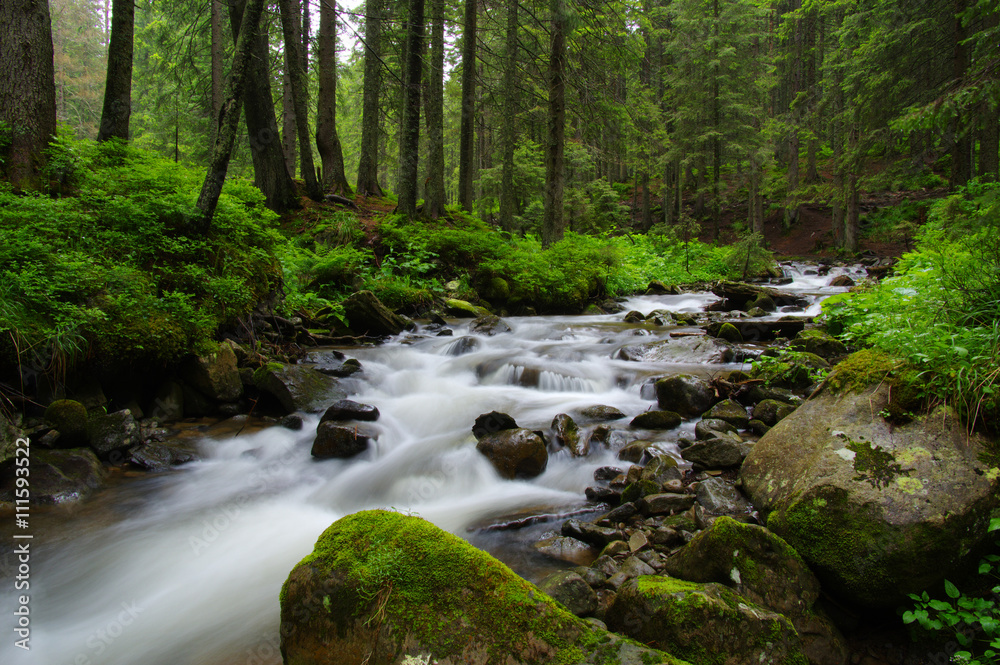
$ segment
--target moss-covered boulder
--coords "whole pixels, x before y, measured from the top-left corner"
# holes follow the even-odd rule
[[[313,552],[293,569],[281,590],[281,650],[285,665],[387,665],[400,663],[408,656],[425,661],[492,665],[558,663],[679,663],[667,654],[617,636],[578,618],[493,558],[420,518],[384,511],[364,511],[340,519],[321,535]]]
[[[101,463],[90,449],[80,448],[61,450],[46,450],[34,447],[31,451],[29,468],[30,476],[30,500],[31,504],[50,505],[72,503],[84,500],[103,485],[105,474]],[[10,459],[0,465],[0,505],[13,502],[16,497],[16,471],[15,460]]]
[[[349,329],[357,335],[367,335],[379,337],[395,335],[412,326],[412,322],[388,309],[371,291],[363,290],[353,294],[342,302]]]
[[[280,404],[286,412],[303,411],[314,413],[322,411],[332,402],[346,398],[347,394],[334,377],[328,376],[310,366],[274,363],[269,363],[254,373],[254,381],[259,389],[273,396]]]
[[[714,336],[731,343],[743,343],[743,338],[738,328],[728,321],[721,324]]]
[[[522,428],[502,430],[491,434],[487,434],[479,439],[476,448],[486,457],[501,476],[508,479],[536,477],[545,470],[548,460],[548,455],[544,439],[536,432]]]
[[[674,411],[684,416],[696,416],[708,409],[712,404],[715,398],[715,391],[709,382],[702,378],[691,375],[681,374],[663,378],[656,381],[655,386],[657,401],[660,408]]]
[[[739,429],[745,428],[750,419],[745,408],[736,401],[729,399],[720,402],[716,404],[703,414],[703,419],[714,420],[721,420],[726,422]]]
[[[606,623],[610,629],[674,654],[697,665],[758,665],[762,663],[806,665],[807,661],[794,627],[785,617],[749,602],[725,586],[718,584],[700,584],[663,576],[641,576],[623,584],[606,616]]]
[[[181,363],[180,374],[184,381],[210,399],[221,402],[234,402],[242,396],[243,389],[238,370],[236,356],[231,346],[227,343],[222,343],[216,352],[200,356],[191,356]]]
[[[551,428],[553,431],[553,438],[556,445],[567,448],[573,456],[582,457],[588,455],[590,451],[589,440],[581,438],[579,428],[573,419],[567,414],[557,414],[552,421]]]
[[[488,316],[492,314],[489,310],[483,307],[475,305],[464,300],[456,299],[447,299],[445,302],[445,308],[447,315],[458,318],[475,318],[484,316]]]
[[[58,446],[65,448],[77,447],[86,444],[87,411],[83,404],[75,400],[63,399],[51,402],[46,409],[44,415],[45,422],[59,432]]]
[[[991,511],[996,507],[999,471],[981,461],[984,441],[976,435],[969,436],[953,412],[943,407],[903,425],[887,422],[880,414],[890,400],[890,387],[884,384],[838,394],[828,388],[770,429],[751,450],[740,472],[744,490],[758,509],[767,514],[767,527],[790,543],[805,559],[831,594],[850,602],[873,607],[891,607],[906,600],[906,594],[920,591],[952,574],[977,552],[985,537]]]
[[[818,665],[840,665],[846,661],[847,651],[839,632],[826,617],[818,613],[814,607],[820,593],[820,583],[800,556],[787,542],[761,526],[741,523],[729,517],[720,517],[707,529],[699,533],[690,543],[664,562],[664,572],[672,576],[693,582],[722,584],[731,588],[749,601],[783,615],[794,625],[802,642],[802,648],[810,661]]]
[[[490,314],[486,314],[478,317],[471,322],[469,329],[471,333],[489,336],[494,336],[498,334],[513,332],[508,323],[496,315]]]
[[[139,425],[135,420],[128,409],[108,414],[91,414],[87,422],[87,442],[101,460],[117,465],[125,463],[128,459],[128,451],[138,446],[141,442],[141,433]]]
[[[825,359],[830,359],[847,354],[847,347],[840,341],[824,331],[817,329],[811,329],[801,331],[789,345],[792,350],[806,352],[819,356]]]
[[[766,399],[757,403],[754,407],[752,411],[753,418],[762,422],[768,426],[773,426],[779,421],[791,414],[795,410],[795,406],[771,399]]]

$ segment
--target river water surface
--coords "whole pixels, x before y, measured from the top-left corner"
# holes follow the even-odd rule
[[[558,565],[534,553],[529,544],[547,530],[558,530],[561,516],[588,508],[583,495],[597,467],[617,463],[614,449],[641,434],[627,432],[627,421],[656,403],[641,386],[653,377],[679,371],[712,374],[741,364],[704,364],[680,356],[677,363],[643,363],[616,359],[623,346],[660,340],[683,328],[624,324],[621,315],[509,318],[514,333],[468,339],[467,323],[456,322],[453,337],[405,335],[379,347],[344,349],[364,365],[363,378],[345,380],[354,400],[377,406],[382,417],[373,425],[379,436],[367,452],[351,460],[313,460],[309,453],[318,418],[306,417],[303,430],[217,428],[195,438],[202,459],[167,473],[123,480],[72,512],[34,510],[31,581],[31,651],[15,648],[10,615],[5,618],[0,660],[5,665],[205,665],[278,663],[278,592],[293,565],[311,551],[319,534],[339,517],[363,509],[383,507],[417,514],[493,553],[529,579],[538,579]],[[476,450],[471,428],[478,415],[494,410],[511,414],[521,426],[547,430],[554,416],[598,404],[614,406],[627,414],[612,450],[596,446],[588,458],[571,458],[566,450],[552,454],[545,473],[529,481],[502,480]],[[698,293],[678,296],[641,296],[624,303],[628,309],[698,312],[716,297]],[[860,270],[835,269],[827,276],[807,275],[797,266],[785,269],[795,281],[780,288],[808,295],[817,303],[825,295],[844,290],[826,286],[835,275]],[[527,529],[497,530],[485,527],[532,515],[552,515]],[[2,584],[0,608],[16,608],[11,582]],[[317,351],[309,359],[320,364],[330,359]],[[815,303],[806,314],[819,313]]]

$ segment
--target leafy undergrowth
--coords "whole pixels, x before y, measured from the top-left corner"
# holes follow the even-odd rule
[[[70,196],[15,195],[7,185],[0,187],[0,367],[28,366],[57,374],[92,356],[112,361],[169,363],[189,352],[208,349],[219,327],[242,317],[281,284],[282,273],[273,250],[285,241],[272,226],[276,216],[265,208],[263,195],[247,181],[227,180],[210,233],[204,236],[191,229],[191,223],[200,217],[195,204],[205,171],[186,167],[116,141],[103,143],[65,142],[56,147],[62,177],[74,192]]]
[[[1000,411],[1000,184],[973,184],[956,194],[938,201],[931,206],[927,223],[918,233],[916,250],[903,256],[893,276],[874,286],[829,298],[822,307],[830,329],[858,345],[871,346],[905,362],[913,370],[911,385],[920,385],[920,396],[932,402],[946,402],[955,407],[971,429],[996,430]]]

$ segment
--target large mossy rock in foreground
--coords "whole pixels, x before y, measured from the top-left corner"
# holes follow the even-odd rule
[[[608,627],[648,644],[654,644],[698,665],[805,665],[808,661],[801,651],[800,641],[792,624],[783,616],[752,604],[723,585],[693,583],[665,576],[641,576],[625,583],[620,589],[606,617]]]
[[[294,568],[281,591],[281,650],[285,665],[387,665],[401,662],[406,655],[437,662],[502,665],[540,663],[679,663],[668,655],[604,631],[578,618],[494,558],[420,518],[384,511],[365,511],[339,519],[319,537],[315,550]]]
[[[881,385],[839,395],[827,389],[792,413],[764,435],[748,455],[741,470],[742,487],[756,507],[768,514],[767,527],[795,548],[821,580],[827,592],[846,601],[870,607],[892,607],[906,600],[906,594],[917,592],[955,573],[983,544],[992,509],[997,505],[998,471],[981,462],[982,440],[969,436],[953,413],[943,408],[904,425],[890,424],[879,414],[889,403],[889,385]]]

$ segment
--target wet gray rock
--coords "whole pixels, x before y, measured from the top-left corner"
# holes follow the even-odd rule
[[[697,440],[706,440],[712,438],[716,438],[723,434],[732,433],[736,434],[737,428],[725,420],[712,418],[701,419],[696,425],[695,430],[695,436]]]
[[[720,478],[708,478],[698,484],[696,495],[698,501],[705,510],[716,515],[725,515],[743,513],[747,512],[750,507],[748,502],[733,485]]]
[[[617,529],[599,526],[590,522],[583,521],[576,519],[570,519],[563,523],[560,531],[563,536],[570,537],[603,548],[611,542],[625,539],[625,535]]]
[[[338,426],[332,421],[326,421],[319,424],[316,437],[311,448],[311,455],[317,459],[340,458],[350,458],[366,450],[371,439],[366,434],[355,429]]]
[[[689,375],[681,374],[663,378],[655,382],[656,397],[658,405],[662,409],[675,411],[683,416],[698,416],[711,406],[715,398],[715,392],[709,382],[702,378]]]
[[[86,499],[103,485],[105,474],[102,465],[91,449],[79,448],[59,450],[47,450],[36,448],[31,451],[29,470],[31,483],[30,502],[37,505],[53,505],[77,502]],[[16,468],[14,459],[10,459],[0,465],[0,503],[13,503],[16,497]]]
[[[641,512],[645,515],[667,515],[685,511],[689,509],[694,505],[695,499],[695,495],[672,493],[662,493],[645,496],[639,500],[638,505]]]
[[[323,374],[311,366],[271,363],[254,373],[257,387],[276,398],[286,412],[304,411],[310,413],[320,412],[331,402],[346,398],[347,393],[334,378]]]
[[[547,466],[548,456],[544,439],[538,433],[522,428],[504,430],[482,436],[476,446],[477,450],[488,459],[501,477],[509,479],[534,477],[541,474]]]
[[[110,462],[114,464],[122,464],[128,460],[128,451],[141,443],[140,427],[128,409],[109,414],[92,414],[87,420],[87,439],[89,445],[101,460]]]
[[[697,442],[682,450],[681,454],[684,459],[705,468],[712,469],[730,468],[739,465],[742,461],[745,454],[740,444],[728,439],[716,438]]]
[[[372,422],[378,420],[380,414],[378,409],[374,406],[360,403],[347,399],[343,399],[333,403],[324,413],[319,422],[334,421],[345,421],[352,420]]]
[[[587,566],[596,558],[597,552],[596,548],[578,539],[564,536],[553,536],[536,542],[533,546],[536,551],[553,559],[583,566]]]
[[[673,411],[661,410],[655,410],[642,413],[633,418],[629,425],[633,428],[655,430],[666,430],[673,429],[681,425],[682,419],[680,415]]]
[[[773,426],[778,422],[792,413],[796,407],[775,400],[767,399],[761,401],[756,404],[752,411],[753,418],[762,422],[768,426]]]
[[[628,361],[674,363],[720,363],[729,362],[735,356],[732,347],[725,341],[706,336],[693,336],[621,347],[618,353],[620,359]]]
[[[216,352],[201,356],[191,356],[182,362],[179,368],[180,377],[188,384],[210,399],[219,402],[234,402],[243,395],[243,387],[237,367],[237,359],[232,347],[226,342],[222,342]]]
[[[592,615],[596,610],[598,605],[596,593],[578,573],[571,571],[561,571],[548,576],[538,584],[540,590],[548,595],[561,604],[574,614],[581,617]]]
[[[128,459],[129,463],[144,470],[152,472],[160,472],[168,470],[173,465],[174,457],[171,448],[165,445],[156,443],[144,443],[130,452]]]
[[[594,421],[608,421],[620,419],[626,417],[625,413],[615,407],[604,405],[596,405],[582,409],[579,413],[582,417]]]
[[[718,403],[713,406],[703,414],[704,419],[721,420],[727,422],[736,428],[741,429],[745,428],[750,419],[746,412],[746,408],[733,400],[729,399]]]
[[[499,334],[512,332],[511,327],[506,322],[496,315],[488,314],[476,318],[470,325],[470,332],[481,335],[492,336]]]
[[[476,417],[472,432],[478,441],[485,436],[506,430],[519,428],[516,422],[512,417],[507,414],[494,411]]]

